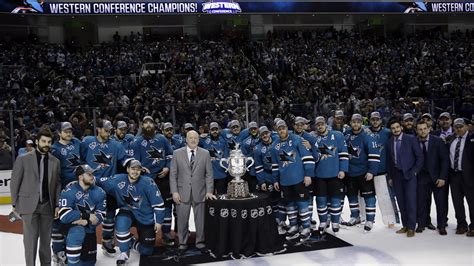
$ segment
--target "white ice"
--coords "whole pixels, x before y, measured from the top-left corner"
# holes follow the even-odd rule
[[[401,226],[391,229],[382,224],[378,211],[376,217],[376,222],[372,232],[364,233],[362,227],[342,229],[337,236],[353,245],[349,247],[340,248],[265,257],[260,257],[243,260],[218,262],[212,265],[256,265],[260,266],[279,265],[431,265],[470,265],[474,265],[474,237],[468,237],[464,235],[455,235],[456,222],[452,202],[450,202],[449,211],[448,236],[440,236],[437,231],[426,230],[412,238],[408,238],[404,235],[395,234],[395,231]],[[11,265],[24,265],[22,235],[0,232],[0,265],[4,266]],[[115,265],[115,259],[107,257],[101,253],[100,245],[98,245],[97,265]],[[139,255],[133,251],[128,265],[139,265]],[[0,215],[7,215],[12,207],[3,204],[0,208]],[[343,215],[348,220],[349,212],[348,204],[346,200]],[[433,223],[436,224],[434,200],[431,215]],[[194,228],[191,216],[190,224]]]

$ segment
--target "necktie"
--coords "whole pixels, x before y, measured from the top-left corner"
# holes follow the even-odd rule
[[[427,154],[427,147],[426,145],[427,141],[425,140],[423,141],[422,142],[422,146],[424,158],[426,158]]]
[[[396,165],[399,166],[400,166],[401,158],[400,152],[401,142],[400,138],[397,138],[396,141]]]
[[[194,163],[195,159],[195,155],[194,150],[191,150],[191,156],[190,160],[191,168],[193,168]]]
[[[44,170],[44,155],[41,155],[40,163],[39,167],[40,185],[40,201],[42,201],[43,197],[43,188]]]
[[[460,150],[462,137],[457,137],[458,140],[455,147],[454,163],[453,168],[455,170],[460,170],[459,165]]]

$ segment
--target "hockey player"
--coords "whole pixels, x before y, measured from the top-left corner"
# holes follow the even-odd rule
[[[77,177],[77,181],[71,182],[63,189],[59,198],[59,215],[62,228],[66,236],[66,247],[67,261],[68,265],[95,265],[97,249],[96,230],[97,226],[102,222],[105,216],[106,200],[106,194],[102,189],[94,184],[93,169],[86,165],[81,165],[76,167],[75,174]]]
[[[160,134],[156,134],[155,122],[151,116],[145,116],[143,119],[142,132],[142,136],[137,136],[132,144],[133,153],[133,157],[141,162],[146,175],[155,180],[160,190],[165,203],[165,216],[163,226],[163,242],[167,245],[173,245],[174,241],[170,234],[172,218],[172,197],[170,192],[169,175],[170,164],[173,152],[171,146],[166,138]]]
[[[373,179],[374,175],[378,173],[378,166],[380,162],[380,156],[377,143],[373,136],[362,129],[362,116],[359,114],[353,114],[350,121],[351,129],[346,131],[345,135],[349,156],[349,166],[348,177],[344,179],[347,187],[347,194],[349,199],[349,203],[351,211],[351,218],[347,223],[350,227],[360,223],[358,198],[359,192],[365,201],[366,209],[366,221],[364,229],[367,232],[372,229],[375,217],[376,205],[375,191]]]
[[[256,146],[260,140],[259,135],[259,130],[257,122],[250,122],[248,128],[250,135],[242,141],[241,148],[243,154],[248,157],[253,157],[253,153]],[[255,170],[255,164],[250,169],[250,171],[246,172],[242,179],[248,182],[250,192],[254,194],[257,190],[257,182]]]
[[[163,124],[163,134],[166,138],[171,146],[171,147],[173,151],[184,146],[185,146],[185,139],[184,137],[178,134],[174,134],[174,128],[172,123],[168,122],[167,122]]]
[[[393,228],[395,223],[399,223],[398,209],[396,203],[394,189],[388,185],[388,181],[386,173],[386,154],[384,149],[387,142],[391,136],[391,132],[388,128],[382,127],[382,120],[379,112],[372,112],[370,116],[370,131],[376,140],[380,156],[380,162],[377,173],[374,177],[374,182],[379,206],[384,224],[388,225],[389,228]]]
[[[68,183],[77,180],[74,170],[81,164],[80,155],[80,142],[77,138],[73,137],[72,126],[70,122],[62,122],[60,126],[59,137],[59,141],[54,143],[52,146],[52,154],[59,159],[61,167],[61,188],[64,189]],[[61,224],[59,219],[54,219],[52,227],[52,237],[53,262],[57,264],[63,264],[66,262],[66,258],[64,240],[64,236],[61,230]]]
[[[183,126],[183,135],[184,139],[185,137],[189,131],[194,130],[194,126],[190,123],[185,123]]]
[[[324,117],[320,116],[315,119],[317,136],[312,148],[313,157],[320,155],[320,159],[316,166],[313,182],[314,190],[316,196],[317,208],[320,221],[319,230],[321,234],[329,226],[328,213],[328,208],[333,232],[337,233],[339,230],[339,225],[342,208],[341,203],[341,199],[344,195],[344,184],[342,180],[345,178],[345,172],[348,172],[348,164],[349,156],[343,134],[339,131],[329,130]]]
[[[128,130],[128,126],[126,122],[124,121],[118,121],[117,124],[115,132],[110,138],[120,143],[124,148],[127,155],[132,157],[133,155],[133,151],[131,148],[131,144],[134,140],[134,136],[131,134],[127,134]],[[126,173],[126,168],[122,165],[118,165],[117,168],[117,173]]]
[[[121,144],[124,148],[126,152],[129,156],[133,156],[131,147],[131,143],[133,142],[134,137],[132,134],[128,134],[128,126],[126,122],[124,121],[118,121],[115,133],[111,138],[111,139],[115,140]]]
[[[227,184],[231,179],[226,172],[225,169],[220,166],[220,162],[222,158],[227,158],[229,155],[229,151],[227,143],[220,135],[220,128],[217,122],[210,122],[210,134],[204,139],[201,138],[200,141],[199,146],[209,151],[212,163],[213,170],[214,188],[217,195],[227,194]]]
[[[285,120],[279,120],[276,125],[280,139],[274,141],[272,145],[272,174],[275,179],[274,187],[277,191],[281,191],[281,195],[282,199],[286,204],[287,213],[290,224],[290,228],[287,233],[287,240],[293,241],[299,238],[299,242],[304,242],[311,236],[310,223],[311,216],[308,209],[309,187],[311,184],[311,177],[314,172],[315,163],[313,157],[309,151],[302,143],[301,138],[293,134],[289,135],[287,126]],[[297,217],[299,216],[299,224],[302,230],[299,230]]]
[[[180,148],[185,146],[186,144],[186,140],[182,135],[178,134],[174,134],[174,128],[172,123],[168,122],[164,123],[162,128],[163,134],[168,141],[173,151]],[[173,206],[172,209],[172,214],[175,219],[174,226],[174,231],[177,232],[177,219],[176,206],[174,202],[172,202]],[[174,242],[169,233],[163,238],[164,245],[170,245],[168,246],[174,245]],[[167,200],[169,201],[171,199],[164,199]]]
[[[241,126],[239,121],[237,120],[233,120],[228,123],[228,128],[222,130],[221,135],[227,142],[229,146],[229,150],[235,149],[236,144],[242,145],[243,140],[249,136],[249,129],[247,129],[241,130]]]
[[[334,114],[332,123],[331,128],[331,130],[339,131],[345,134],[345,131],[349,129],[350,127],[346,124],[344,122],[344,114],[343,110],[336,110]]]
[[[111,176],[116,174],[118,164],[125,165],[131,158],[126,154],[125,150],[121,144],[114,140],[110,139],[111,131],[113,127],[110,121],[103,119],[98,125],[97,136],[89,136],[84,138],[80,146],[80,153],[82,161],[89,165],[94,171],[93,175],[97,178]],[[102,234],[103,238],[102,248],[106,255],[113,256],[116,252],[112,241],[113,235],[116,205],[113,198],[107,197],[107,211],[106,216],[103,222],[103,227]]]
[[[117,260],[117,265],[125,265],[129,257],[129,251],[131,247],[136,250],[142,255],[151,255],[154,247],[156,234],[161,230],[164,219],[164,203],[159,190],[154,180],[146,176],[141,176],[142,169],[141,164],[138,160],[132,160],[127,167],[127,174],[119,174],[112,177],[105,177],[98,180],[98,185],[102,187],[107,193],[113,194],[117,202],[119,209],[116,219],[116,237],[119,244],[120,253]],[[138,234],[138,241],[133,238],[129,230],[132,226],[136,227]]]
[[[294,134],[301,137],[303,145],[308,149],[311,150],[312,146],[312,145],[316,140],[314,136],[307,132],[306,133],[306,128],[308,127],[307,123],[310,121],[303,117],[299,116],[298,115],[295,119],[294,126]],[[312,230],[316,230],[317,226],[317,222],[313,219],[313,207],[314,195],[313,186],[311,186],[310,189],[309,210],[311,214],[311,226]]]
[[[286,232],[285,226],[286,216],[286,209],[281,200],[279,192],[275,190],[273,186],[275,182],[275,180],[272,174],[272,158],[271,151],[273,140],[270,130],[265,125],[259,128],[261,142],[257,145],[254,151],[254,155],[256,175],[260,193],[271,193],[272,201],[272,207],[278,226],[279,234],[285,234]]]

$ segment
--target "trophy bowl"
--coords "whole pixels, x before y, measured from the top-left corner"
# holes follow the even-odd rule
[[[249,189],[248,182],[241,178],[250,168],[254,164],[254,160],[252,157],[248,157],[244,156],[241,150],[237,146],[237,148],[231,151],[229,158],[223,158],[220,162],[220,166],[224,168],[233,178],[228,184],[227,189],[227,197],[231,199],[235,199],[250,198],[251,196]],[[249,165],[246,164],[250,161]],[[226,163],[227,167],[223,164]]]

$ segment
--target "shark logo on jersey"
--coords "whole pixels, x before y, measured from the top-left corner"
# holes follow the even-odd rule
[[[69,166],[72,168],[74,168],[81,165],[80,159],[78,155],[74,154],[70,154],[73,156],[71,157],[70,157],[66,160],[69,162]]]
[[[212,147],[209,151],[210,155],[211,158],[222,159],[223,154],[221,150],[217,150],[213,145]]]
[[[292,152],[287,152],[283,150],[282,150],[280,154],[279,153],[280,161],[284,164],[281,166],[285,167],[289,165],[290,164],[295,162],[295,154]]]
[[[99,150],[99,154],[94,154],[95,160],[92,162],[99,164],[101,168],[102,167],[106,167],[110,166],[112,162],[111,161],[112,156],[104,153],[102,150]]]
[[[271,164],[272,163],[272,159],[271,155],[268,155],[264,157],[264,162],[268,164]]]
[[[84,205],[76,204],[77,209],[82,213],[80,214],[89,214],[94,212],[95,211],[95,207],[94,206],[90,206],[88,202],[84,200]]]
[[[336,147],[328,145],[326,143],[322,143],[321,142],[322,146],[318,146],[320,153],[324,155],[325,154],[331,156],[335,156],[335,153]]]
[[[162,149],[158,149],[152,146],[150,147],[153,149],[146,151],[148,155],[148,159],[154,160],[152,164],[155,164],[159,162],[159,161],[164,159],[164,152]]]
[[[139,209],[141,205],[142,201],[142,197],[141,196],[135,197],[132,195],[130,191],[129,192],[128,190],[127,195],[123,195],[123,198],[125,202],[128,206],[129,207],[133,209]]]
[[[232,140],[228,142],[228,146],[230,150],[238,149],[239,147],[238,143],[233,139]]]
[[[351,157],[355,158],[359,158],[360,154],[360,152],[361,152],[359,147],[355,147],[351,144],[353,143],[349,143],[348,148],[348,152]]]

